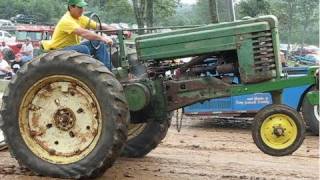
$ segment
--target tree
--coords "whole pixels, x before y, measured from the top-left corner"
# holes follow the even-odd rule
[[[14,1],[8,0],[1,0],[0,3],[0,15],[2,18],[9,19],[14,16],[18,14],[23,14],[35,17],[36,20],[41,23],[53,23],[55,18],[55,17],[60,16],[62,15],[65,10],[63,3],[62,3],[58,1],[36,0],[32,0],[26,1],[18,0]]]
[[[137,23],[139,28],[143,28],[146,24],[148,28],[149,27],[153,27],[155,23],[160,24],[159,21],[164,19],[174,14],[177,7],[180,2],[180,0],[132,0],[133,8]],[[144,32],[140,29],[139,34],[141,34]]]
[[[180,6],[180,0],[154,0],[154,24],[157,25],[161,25],[163,21],[164,21],[169,18],[172,18],[176,13],[177,8]]]
[[[147,1],[145,0],[132,0],[134,12],[138,26],[138,28],[144,28],[145,22],[146,5]],[[139,30],[138,34],[143,34],[143,31],[141,30]]]
[[[95,10],[92,10],[100,15],[103,22],[112,23],[127,23],[131,24],[135,22],[132,5],[130,4],[128,0],[103,0],[107,2],[102,6],[96,6],[94,5],[90,6],[95,8]],[[102,2],[102,0],[98,0],[100,1],[101,4]]]
[[[301,43],[302,47],[303,47],[305,43],[306,37],[309,33],[310,30],[311,32],[310,26],[311,28],[313,24],[317,24],[319,21],[318,16],[319,18],[318,9],[314,7],[317,7],[318,5],[318,0],[299,0],[297,5],[297,9],[300,15],[299,17],[298,15],[298,21],[303,25],[303,29],[301,35]],[[319,24],[318,26],[315,27],[319,27]]]
[[[217,4],[216,0],[208,0],[209,6],[209,10],[211,19],[211,23],[218,23],[219,21],[218,11]]]
[[[147,0],[146,11],[146,23],[147,27],[153,27],[154,13],[154,6],[153,2],[155,1],[151,0]]]
[[[238,4],[237,8],[241,17],[247,16],[254,17],[261,15],[268,14],[270,14],[271,10],[271,6],[269,2],[266,0],[243,0]]]

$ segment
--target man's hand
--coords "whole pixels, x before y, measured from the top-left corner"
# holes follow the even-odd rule
[[[129,31],[123,31],[123,33],[125,37],[125,38],[129,39],[131,37],[132,33]]]
[[[104,36],[99,35],[86,29],[82,28],[78,28],[76,29],[75,29],[74,33],[88,40],[97,40],[102,41],[109,45],[110,47],[113,43],[113,42],[111,38]]]
[[[111,38],[107,37],[102,37],[102,41],[109,45],[110,46],[114,45],[113,44],[113,40]]]

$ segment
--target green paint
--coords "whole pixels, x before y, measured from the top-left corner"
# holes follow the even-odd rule
[[[249,34],[255,32],[270,30],[270,26],[265,22],[258,22],[251,24],[246,24],[235,26],[234,27],[232,22],[228,25],[231,27],[215,28],[208,30],[196,31],[188,33],[181,31],[181,33],[168,36],[165,32],[162,36],[158,35],[154,37],[150,36],[145,36],[149,38],[136,38],[137,49],[138,55],[140,60],[149,60],[164,59],[168,58],[192,56],[200,54],[210,53],[218,51],[232,50],[236,50],[237,41],[236,36],[242,34]]]
[[[130,111],[137,111],[141,110],[149,104],[150,100],[150,93],[148,88],[142,84],[138,83],[134,83],[126,86],[124,88],[125,95],[129,106]]]
[[[319,105],[319,91],[311,91],[307,93],[307,98],[310,103],[310,104],[315,105]]]
[[[315,77],[313,76],[307,75],[307,76],[291,78],[289,79],[275,79],[265,82],[247,85],[236,85],[232,88],[231,93],[232,96],[250,94],[254,93],[269,92],[279,90],[286,88],[299,86],[306,85],[310,85],[315,84]]]

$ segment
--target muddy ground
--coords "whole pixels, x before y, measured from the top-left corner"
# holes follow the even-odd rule
[[[225,179],[311,179],[319,179],[319,137],[308,135],[303,144],[293,155],[284,157],[273,157],[262,153],[255,145],[251,137],[250,126],[250,121],[246,120],[228,121],[221,123],[221,121],[207,118],[189,118],[185,117],[182,130],[179,134],[175,128],[175,123],[174,121],[165,140],[153,151],[144,158],[138,159],[119,158],[111,169],[110,169],[99,179],[137,179],[141,180],[160,179]],[[47,178],[34,176],[31,172],[18,166],[16,162],[6,150],[0,153],[0,179],[49,179]]]

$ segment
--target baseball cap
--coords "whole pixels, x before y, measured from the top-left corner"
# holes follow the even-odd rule
[[[87,3],[83,0],[68,0],[68,5],[75,5],[79,7],[83,7],[87,6]]]

